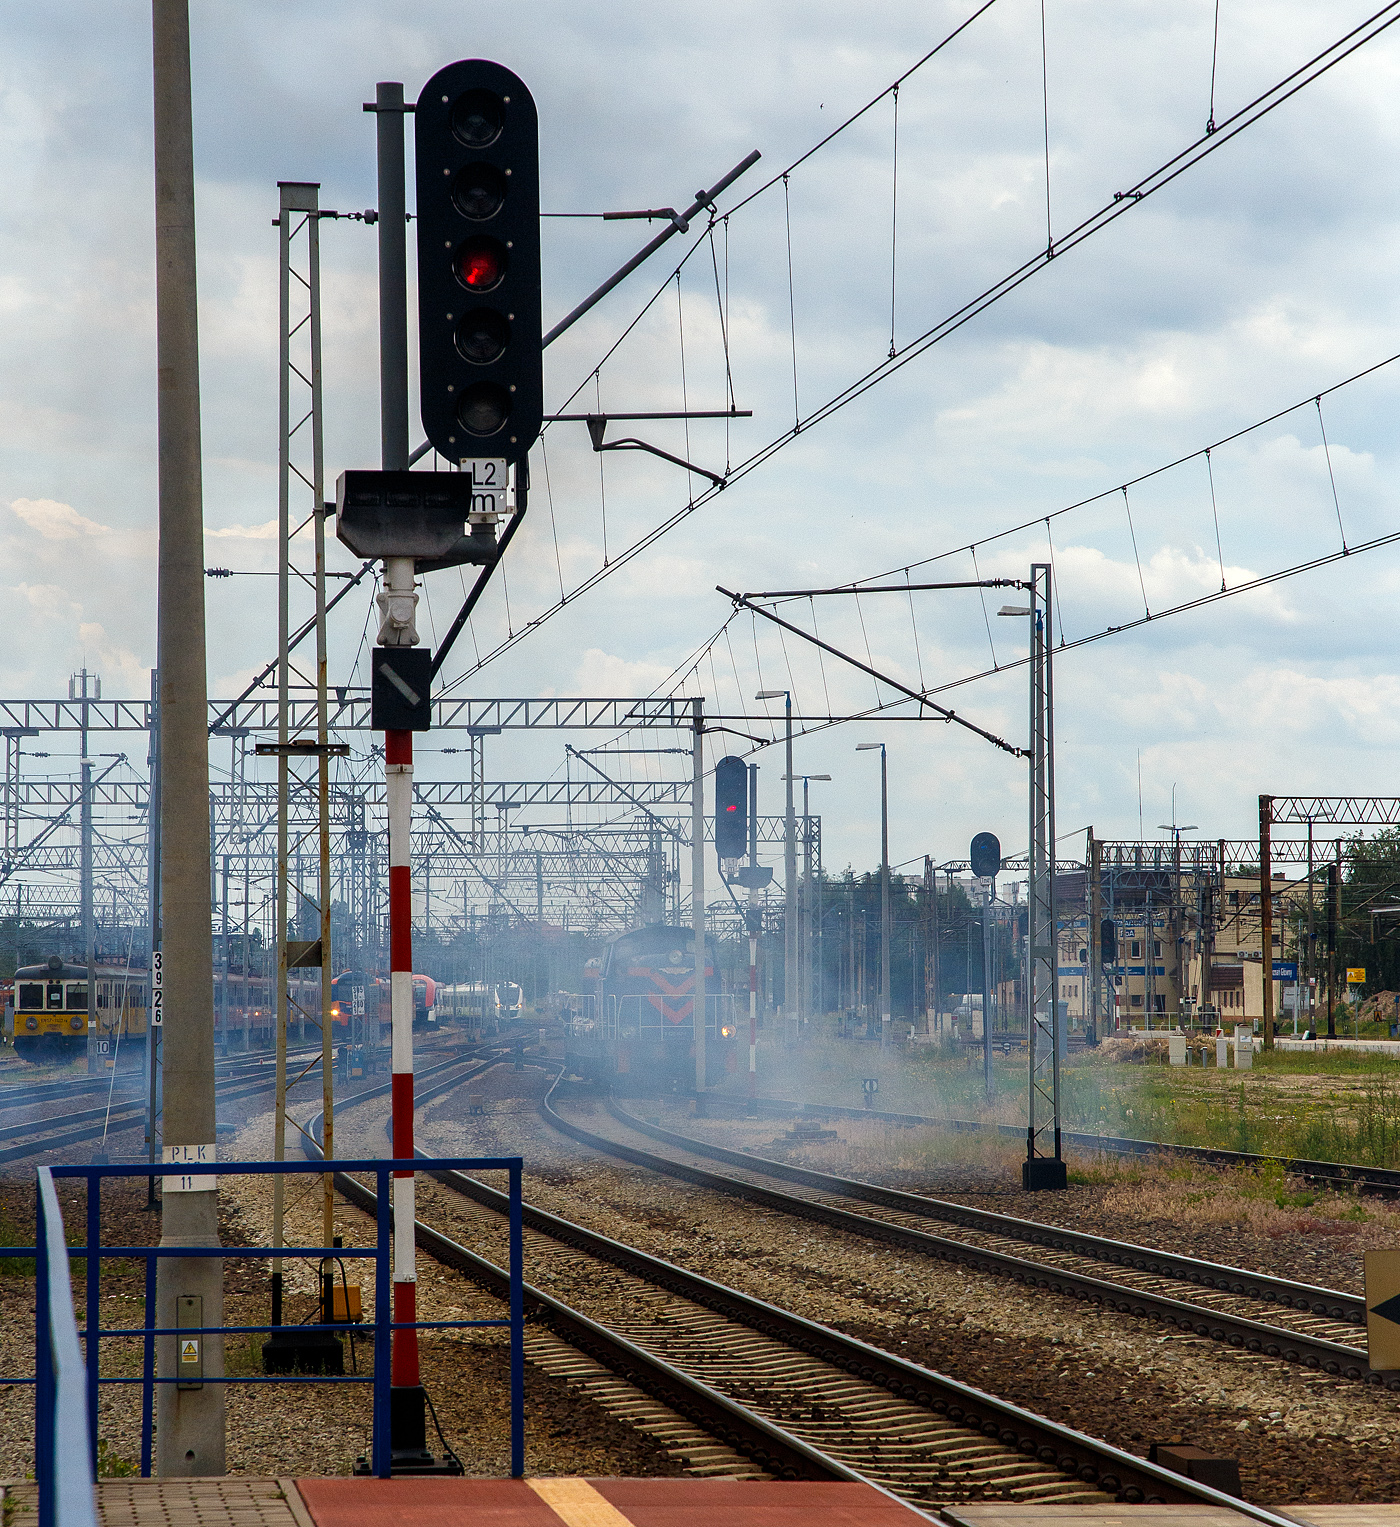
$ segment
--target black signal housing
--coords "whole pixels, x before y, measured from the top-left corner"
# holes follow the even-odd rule
[[[715,839],[717,855],[720,860],[745,858],[748,852],[748,766],[742,757],[731,755],[721,759],[715,767]]]
[[[535,102],[523,81],[503,65],[480,59],[458,61],[437,72],[424,86],[415,109],[421,418],[427,438],[437,452],[452,462],[492,457],[522,462],[540,432],[543,411],[538,124]]]

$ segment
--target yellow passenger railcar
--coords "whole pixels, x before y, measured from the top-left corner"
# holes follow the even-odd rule
[[[12,1035],[17,1056],[31,1061],[54,1060],[84,1052],[87,1043],[88,973],[86,965],[67,963],[56,954],[43,963],[19,968],[15,975]],[[145,1041],[150,982],[146,971],[100,964],[95,967],[97,1037],[114,1045],[117,1039]]]

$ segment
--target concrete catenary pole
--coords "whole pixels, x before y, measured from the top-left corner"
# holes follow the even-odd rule
[[[1102,910],[1101,873],[1102,845],[1095,835],[1091,824],[1087,829],[1087,862],[1089,886],[1088,971],[1088,1016],[1094,1043],[1099,1038],[1101,1024],[1101,996],[1103,979],[1101,934]]]
[[[89,1075],[99,1070],[96,993],[93,854],[92,765],[90,754],[90,738],[89,673],[83,668],[76,683],[70,682],[70,696],[77,692],[81,695],[80,771],[81,775],[80,834],[80,889],[81,917],[86,975],[86,1062]],[[100,681],[96,690],[100,696]]]
[[[798,949],[796,841],[793,764],[792,694],[788,691],[784,693],[786,730],[785,751],[785,767],[786,789],[784,843],[784,904],[785,908],[784,983],[784,1016],[797,1016],[800,1025],[804,1018],[798,997],[800,983]]]
[[[1273,943],[1273,912],[1271,850],[1272,796],[1259,795],[1261,956],[1261,969],[1263,1016],[1263,1049],[1274,1049],[1274,1024]]]
[[[892,1007],[891,1000],[891,965],[892,943],[891,886],[889,847],[887,751],[883,742],[880,746],[881,778],[881,1047],[887,1049],[890,1043]],[[983,1023],[986,1030],[988,1018],[984,997]]]
[[[215,1131],[206,653],[192,126],[188,0],[153,0],[154,151],[156,206],[156,327],[158,382],[158,626],[161,745],[161,884],[163,908],[164,1075],[163,1160],[213,1160]],[[158,1384],[156,1473],[205,1477],[225,1472],[225,1387],[216,1381],[199,1387]],[[156,1320],[160,1327],[223,1325],[220,1258],[159,1258]],[[217,1193],[212,1176],[165,1179],[161,1246],[217,1246]],[[222,1337],[193,1338],[203,1379],[223,1376]],[[159,1377],[177,1378],[181,1366],[174,1336],[157,1339]]]
[[[692,756],[692,928],[694,955],[694,996],[692,1021],[694,1038],[696,1113],[704,1110],[704,1095],[707,1084],[706,1037],[707,1000],[706,979],[704,842],[703,755],[704,728],[703,698],[692,700],[693,751]]]
[[[160,918],[161,800],[159,701],[160,673],[154,668],[151,675],[149,752],[147,896],[150,927],[149,974],[149,1019],[147,1027],[147,1113],[146,1140],[148,1161],[153,1167],[156,1159],[156,1123],[158,1108],[158,1064],[163,1028],[163,980]],[[155,1175],[148,1176],[148,1209],[155,1206]]]
[[[758,1000],[758,946],[762,917],[758,887],[752,882],[748,889],[746,922],[749,944],[749,1046],[748,1069],[748,1111],[757,1118],[757,1030]],[[750,870],[757,868],[757,788],[758,764],[749,764],[748,769],[748,853]]]

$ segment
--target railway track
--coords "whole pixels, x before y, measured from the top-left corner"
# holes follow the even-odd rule
[[[1060,1135],[1065,1146],[1127,1156],[1168,1155],[1209,1165],[1244,1168],[1267,1165],[1280,1166],[1288,1173],[1315,1182],[1400,1195],[1400,1170],[1354,1164],[1177,1144],[1067,1130]],[[870,1120],[912,1127],[926,1127],[965,1133],[991,1131],[1024,1144],[1026,1130],[1021,1126],[945,1118],[764,1097],[752,1100],[761,1113],[777,1118],[801,1115],[812,1118]],[[737,1116],[748,1102],[730,1098]]]
[[[39,1107],[52,1100],[67,1102],[79,1097],[106,1097],[112,1085],[112,1076],[106,1072],[97,1076],[80,1076],[34,1082],[18,1080],[0,1086],[0,1114]],[[255,1054],[241,1055],[216,1060],[216,1076],[220,1078],[238,1076],[273,1064],[271,1056]],[[125,1102],[138,1095],[144,1098],[145,1073],[143,1064],[117,1072],[118,1084],[113,1097]],[[314,1051],[310,1049],[289,1053],[289,1063],[320,1053],[318,1046]]]
[[[925,1511],[972,1498],[1069,1504],[1162,1502],[1222,1505],[1278,1527],[1286,1520],[1267,1510],[1236,1501],[1106,1444],[812,1321],[698,1275],[527,1204],[524,1211],[527,1256],[533,1273],[525,1295],[532,1342],[549,1332],[553,1370],[612,1383],[615,1412],[644,1426],[647,1410],[658,1407],[673,1427],[698,1427],[714,1440],[701,1469],[736,1473],[745,1461],[766,1473],[786,1477],[862,1479]],[[476,1178],[447,1172],[434,1177],[460,1202],[453,1208],[426,1188],[418,1197],[421,1210],[465,1221],[473,1246],[504,1245],[507,1199]],[[506,1289],[503,1267],[420,1217],[414,1232],[422,1250],[499,1295]],[[361,1183],[338,1173],[337,1187],[352,1203],[372,1213],[375,1195]],[[581,1289],[599,1318],[565,1303],[540,1284],[552,1282]],[[436,1095],[459,1083],[444,1081],[432,1089]]]
[[[113,1101],[109,1111],[107,1104],[0,1127],[0,1165],[23,1160],[47,1152],[115,1134],[145,1122],[148,1106],[145,1096]],[[218,1079],[216,1099],[220,1105],[254,1096],[275,1087],[275,1060],[270,1057],[239,1058],[227,1072],[216,1068]],[[429,1078],[458,1065],[473,1054],[499,1050],[508,1040],[497,1040],[473,1047],[466,1053],[449,1057],[420,1073]],[[317,1063],[322,1051],[318,1047],[288,1054],[289,1072],[298,1062]],[[30,1106],[44,1107],[43,1098]]]
[[[644,1167],[783,1212],[898,1246],[902,1250],[1009,1278],[1020,1284],[1151,1320],[1246,1351],[1351,1379],[1400,1390],[1400,1375],[1370,1369],[1364,1348],[1354,1344],[1366,1307],[1356,1296],[1190,1258],[841,1178],[714,1145],[645,1122],[610,1103],[612,1115],[624,1128],[666,1145],[667,1155],[641,1148],[568,1119],[552,1104],[553,1087],[540,1106],[546,1121],[580,1143]],[[722,1161],[740,1173],[718,1173],[701,1159]],[[760,1181],[762,1177],[781,1180],[801,1191],[782,1190]],[[927,1228],[938,1221],[944,1234]]]

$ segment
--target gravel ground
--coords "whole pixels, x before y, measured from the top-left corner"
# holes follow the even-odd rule
[[[537,1205],[1106,1439],[1141,1455],[1151,1442],[1179,1439],[1239,1459],[1247,1495],[1260,1502],[1400,1500],[1400,1475],[1390,1443],[1400,1419],[1400,1397],[1225,1350],[1203,1339],[1160,1336],[1155,1326],[1113,1312],[1089,1311],[1072,1301],[1031,1295],[996,1278],[927,1262],[848,1233],[820,1228],[598,1157],[543,1127],[534,1108],[547,1079],[542,1071],[498,1068],[473,1087],[485,1096],[485,1114],[468,1117],[460,1094],[442,1099],[420,1115],[419,1143],[444,1154],[521,1153],[527,1160],[527,1194]],[[588,1311],[590,1292],[585,1279],[577,1286],[549,1283],[551,1290]],[[1116,1224],[1115,1234],[1150,1241],[1149,1225]],[[439,1190],[423,1191],[422,1212],[436,1222]],[[986,1201],[1008,1210],[1007,1199],[986,1191]],[[781,1127],[767,1124],[769,1142]]]
[[[531,1201],[692,1269],[778,1303],[1139,1453],[1152,1441],[1180,1438],[1240,1459],[1247,1496],[1262,1502],[1400,1500],[1400,1469],[1391,1456],[1400,1398],[1185,1338],[1162,1338],[1145,1322],[1019,1291],[997,1279],[927,1263],[847,1233],[825,1230],[599,1158],[545,1129],[534,1111],[546,1074],[501,1066],[471,1086],[487,1099],[484,1117],[467,1117],[462,1091],[420,1113],[420,1144],[443,1153],[522,1153]],[[1333,1208],[1279,1204],[1188,1173],[1151,1180],[1104,1170],[1101,1180],[1033,1201],[1036,1218],[1344,1287],[1358,1287],[1360,1251],[1395,1238],[1393,1211],[1365,1203],[1367,1218],[1338,1234]],[[343,1473],[368,1446],[367,1392],[352,1386],[230,1389],[229,1471]],[[681,1472],[658,1446],[564,1384],[531,1366],[527,1381],[527,1469],[535,1474],[638,1475]],[[503,1473],[507,1454],[505,1347],[503,1339],[480,1333],[423,1340],[424,1374],[447,1436],[472,1473]],[[856,1121],[836,1148],[800,1147],[808,1162],[1017,1214],[1032,1207],[1006,1184],[1015,1164],[1009,1155],[931,1161],[856,1134],[872,1128]],[[0,1266],[0,1375],[32,1371],[32,1284]],[[419,1282],[422,1318],[492,1318],[500,1305],[424,1259]],[[0,1474],[22,1475],[31,1467],[32,1391],[0,1382]],[[224,1178],[225,1236],[247,1245],[271,1228],[265,1184]],[[156,1231],[141,1184],[106,1193],[105,1238],[144,1245]],[[131,1464],[140,1449],[134,1392],[112,1389],[102,1399],[107,1458]],[[32,1235],[32,1175],[0,1178],[1,1239],[15,1245]],[[230,1269],[227,1319],[234,1324],[265,1320],[269,1298],[263,1269]],[[425,1184],[420,1196],[425,1218],[451,1217],[489,1255],[499,1231],[444,1190]],[[339,1127],[338,1154],[384,1155],[382,1103],[351,1111]],[[254,1098],[236,1106],[243,1126],[225,1153],[247,1159],[269,1154],[271,1118]],[[103,1323],[137,1319],[140,1273],[115,1268],[104,1274]],[[312,1198],[289,1207],[288,1238],[320,1241],[320,1203]],[[352,1245],[370,1237],[367,1217],[337,1204],[336,1227]],[[311,1274],[292,1263],[288,1272],[290,1314],[314,1292]],[[767,1154],[782,1155],[784,1125],[754,1125],[754,1143]],[[736,1126],[683,1120],[679,1112],[664,1120],[684,1130],[712,1129],[734,1144]],[[591,1289],[550,1281],[551,1291],[587,1310]],[[1303,1212],[1329,1222],[1325,1231],[1280,1226]],[[64,1188],[70,1224],[81,1224],[80,1192]],[[233,1350],[229,1365],[252,1369],[252,1353]]]
[[[228,1471],[244,1475],[346,1474],[370,1445],[369,1386],[234,1386],[228,1386]],[[680,1474],[684,1471],[660,1446],[560,1380],[530,1364],[526,1381],[526,1468],[530,1474],[603,1477]],[[424,1338],[421,1369],[446,1437],[471,1474],[498,1476],[509,1472],[508,1343],[503,1333],[469,1332]],[[0,1477],[23,1477],[32,1471],[33,1387],[6,1381],[33,1374],[34,1308],[31,1266],[0,1261]],[[270,1244],[271,1202],[267,1179],[222,1177],[220,1231],[226,1244]],[[140,1465],[139,1388],[110,1386],[99,1403],[103,1471],[126,1474]],[[425,1319],[501,1318],[505,1307],[430,1261],[419,1266],[420,1314]],[[103,1238],[109,1244],[147,1245],[159,1237],[159,1216],[146,1208],[146,1179],[104,1188]],[[225,1323],[258,1325],[270,1317],[270,1285],[264,1264],[227,1263]],[[33,1174],[16,1167],[0,1179],[0,1245],[33,1244]],[[145,1275],[134,1263],[103,1267],[103,1326],[139,1324]],[[273,1117],[258,1097],[219,1111],[245,1118],[235,1138],[220,1147],[226,1159],[270,1158]],[[288,1191],[287,1238],[293,1244],[321,1244],[320,1177]],[[315,1269],[298,1261],[287,1263],[287,1319],[298,1320],[314,1307]],[[337,1202],[336,1228],[348,1245],[372,1243],[370,1218]],[[229,1338],[229,1373],[257,1373],[260,1337]],[[104,1373],[139,1373],[139,1346],[104,1342]],[[84,1188],[60,1179],[59,1194],[70,1235],[83,1224]],[[363,1154],[382,1154],[382,1114],[372,1105],[360,1111],[380,1124],[379,1142],[369,1148],[374,1128],[365,1126]],[[367,1318],[373,1314],[372,1276],[361,1272]],[[366,1345],[356,1342],[360,1372],[370,1367]],[[91,1159],[75,1146],[63,1155],[76,1160]]]
[[[642,1106],[629,1109],[695,1137],[780,1160],[1009,1214],[1352,1292],[1362,1292],[1364,1251],[1400,1242],[1400,1206],[1378,1197],[1319,1188],[1295,1178],[1166,1161],[1124,1162],[1119,1158],[1072,1152],[1066,1155],[1073,1179],[1066,1192],[1026,1195],[1019,1187],[1020,1152],[1006,1146],[856,1120],[825,1121],[839,1140],[809,1144],[788,1139],[786,1124],[775,1121],[693,1119],[686,1111]]]

